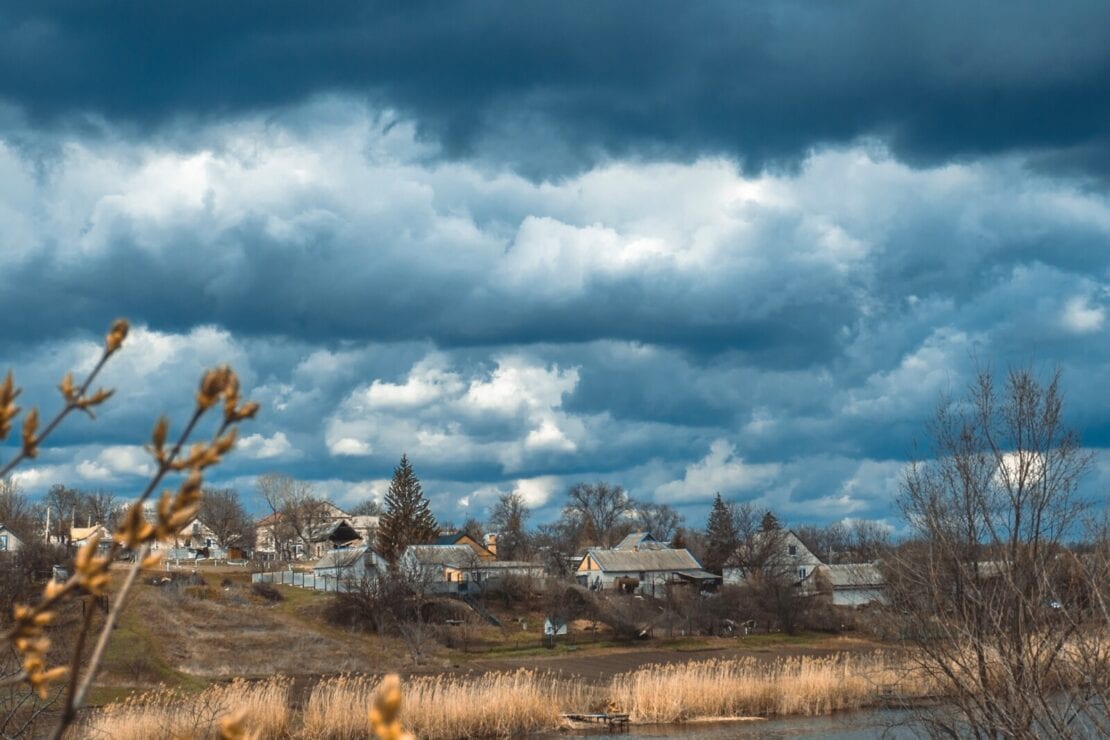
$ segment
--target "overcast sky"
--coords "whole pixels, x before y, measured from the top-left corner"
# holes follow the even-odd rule
[[[1110,297],[1110,6],[1104,3],[839,2],[721,3],[338,3],[202,1],[163,3],[34,0],[0,5],[0,367],[13,367],[29,401],[54,409],[61,374],[90,366],[110,320],[127,315],[137,328],[103,378],[119,390],[97,421],[74,419],[18,478],[36,496],[55,483],[134,494],[151,467],[141,448],[158,413],[184,418],[202,368],[228,361],[264,410],[212,481],[250,491],[257,474],[276,470],[310,481],[340,505],[383,495],[394,464],[407,451],[440,519],[482,518],[497,493],[519,489],[542,521],[555,515],[567,485],[583,479],[618,482],[638,498],[674,504],[699,526],[714,494],[771,509],[790,524],[874,517],[894,524],[899,475],[941,393],[961,393],[976,365],[1062,367],[1070,417],[1099,461],[1087,492],[1100,500],[1110,479],[1110,355],[1105,318]]]

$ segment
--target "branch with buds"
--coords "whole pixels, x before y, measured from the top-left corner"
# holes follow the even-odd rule
[[[52,682],[70,676],[61,717],[53,737],[60,738],[75,719],[98,670],[113,627],[139,571],[157,565],[161,556],[149,554],[156,541],[169,541],[194,519],[199,509],[204,470],[219,463],[235,444],[238,423],[255,417],[259,404],[241,401],[239,382],[233,371],[225,366],[207,371],[200,382],[193,414],[173,445],[167,449],[169,422],[164,416],[157,421],[148,448],[158,466],[139,498],[132,504],[103,553],[98,536],[91,537],[76,555],[73,575],[63,583],[49,581],[38,604],[15,606],[13,626],[0,637],[10,642],[23,657],[23,671],[17,678],[25,681],[44,699]],[[95,611],[87,609],[69,667],[48,667],[46,657],[51,643],[44,630],[56,617],[56,608],[66,599],[81,595],[106,596],[110,565],[125,548],[135,556],[101,629],[96,644],[82,676],[82,658]],[[0,469],[0,478],[24,460],[35,457],[41,445],[69,413],[80,410],[93,416],[93,409],[111,397],[113,391],[100,389],[90,394],[88,390],[108,359],[120,349],[128,333],[128,322],[119,319],[108,332],[100,360],[79,387],[75,385],[72,374],[65,375],[59,386],[65,405],[39,433],[37,409],[33,408],[23,417],[21,451]],[[14,403],[20,392],[9,372],[0,387],[0,442],[7,437],[21,409]],[[211,440],[195,443],[183,452],[203,416],[222,402],[222,417]],[[176,491],[164,490],[158,500],[154,521],[145,519],[144,505],[168,474],[183,473],[185,477]]]

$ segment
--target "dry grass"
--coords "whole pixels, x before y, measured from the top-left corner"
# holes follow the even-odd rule
[[[860,655],[841,655],[825,657],[791,657],[768,662],[750,658],[651,666],[614,677],[610,686],[610,698],[636,722],[671,722],[708,717],[799,715],[818,715],[846,709],[858,709],[893,691],[903,696],[925,696],[931,688],[913,673],[904,662],[879,652]]]
[[[262,737],[281,737],[289,734],[293,719],[289,706],[290,679],[279,677],[260,682],[237,681],[210,687],[199,693],[190,695],[168,689],[157,689],[132,696],[122,702],[108,705],[95,713],[71,734],[75,737],[110,738],[114,740],[145,740],[160,737],[218,738],[218,720],[224,716],[242,712],[244,725],[261,731]]]
[[[504,737],[525,732],[557,728],[562,724],[561,713],[580,709],[592,699],[582,684],[523,669],[513,672],[487,674],[473,678],[443,677],[419,677],[405,682],[401,716],[404,726],[421,738]],[[346,676],[320,682],[312,691],[304,712],[303,737],[341,740],[366,737],[366,714],[378,680],[359,676]]]
[[[401,716],[405,728],[422,738],[505,737],[561,727],[563,713],[596,710],[611,702],[638,722],[672,722],[711,717],[814,715],[867,706],[891,692],[910,697],[931,695],[933,688],[900,658],[878,652],[817,657],[798,656],[771,661],[749,658],[649,666],[614,677],[608,686],[592,688],[586,683],[526,669],[475,676],[419,676],[404,682]],[[291,736],[331,740],[368,737],[367,713],[380,680],[374,677],[351,675],[322,680],[313,688],[299,717],[288,710],[290,681],[279,678],[257,683],[237,681],[190,696],[167,690],[147,692],[98,712],[81,729],[81,735],[124,739],[174,736],[213,737],[220,716],[245,709],[244,727],[261,730],[263,737]]]

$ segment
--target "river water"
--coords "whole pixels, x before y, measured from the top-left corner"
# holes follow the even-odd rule
[[[696,722],[660,725],[635,725],[630,732],[611,736],[632,740],[666,737],[679,737],[688,740],[712,740],[765,738],[771,740],[787,738],[826,738],[830,740],[860,740],[878,738],[885,740],[918,740],[926,736],[901,724],[908,717],[908,713],[895,710],[865,710],[818,717],[792,717],[767,720],[720,722]],[[604,731],[583,731],[580,735],[604,735]],[[566,735],[553,734],[541,736],[545,738],[567,737]]]

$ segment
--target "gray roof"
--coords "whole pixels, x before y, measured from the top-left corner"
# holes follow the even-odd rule
[[[666,549],[635,550],[591,549],[588,554],[602,571],[612,572],[687,571],[701,570],[701,565],[687,549]]]
[[[613,547],[613,549],[620,550],[647,549],[669,549],[665,543],[661,543],[657,540],[648,532],[634,532],[629,534]]]
[[[426,544],[422,545],[410,545],[405,551],[405,557],[412,557],[421,565],[441,565],[455,567],[472,567],[478,563],[479,559],[474,549],[468,545],[439,545]]]
[[[829,580],[833,588],[881,587],[885,581],[878,567],[872,563],[864,563],[862,564],[836,564],[827,566]]]
[[[363,547],[356,547],[352,548],[347,548],[335,549],[328,552],[314,565],[314,569],[337,568],[344,568],[356,564],[366,553],[369,548]]]

